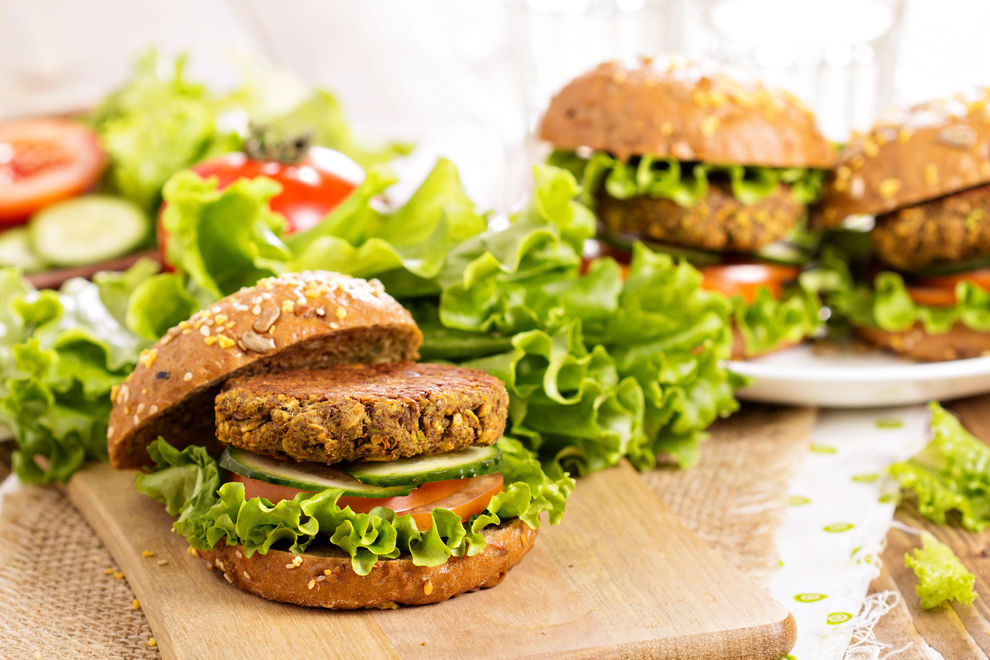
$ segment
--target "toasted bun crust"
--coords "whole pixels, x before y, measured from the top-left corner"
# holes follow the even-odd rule
[[[236,292],[168,331],[160,341],[143,353],[136,368],[114,393],[107,435],[110,461],[116,468],[136,468],[150,463],[145,447],[160,435],[179,448],[193,443],[214,447],[214,399],[222,384],[230,377],[305,367],[315,368],[353,362],[374,363],[416,359],[423,337],[408,311],[385,292],[380,284],[325,271],[314,271],[261,280],[256,286]]]
[[[855,214],[880,214],[982,184],[990,181],[990,88],[981,88],[954,97],[926,102],[894,113],[880,120],[865,134],[854,136],[840,154],[839,164],[831,175],[820,204],[820,223],[830,227],[840,224],[845,217]]]
[[[990,332],[981,332],[957,323],[948,332],[941,334],[928,334],[919,322],[903,331],[891,332],[869,327],[855,327],[857,334],[874,345],[922,361],[934,362],[973,358],[990,355]]]
[[[270,600],[331,609],[393,608],[399,605],[419,605],[439,602],[465,592],[497,585],[514,566],[518,564],[533,545],[537,532],[518,519],[483,532],[487,545],[480,553],[472,557],[452,557],[442,565],[434,567],[417,566],[409,559],[380,560],[368,575],[360,576],[353,571],[349,558],[343,554],[296,554],[273,550],[264,555],[254,554],[248,559],[238,547],[227,546],[222,539],[213,550],[197,552],[211,568],[223,574],[226,580],[241,589]]]
[[[608,61],[572,81],[552,99],[540,126],[540,137],[565,150],[583,147],[610,152],[623,161],[634,155],[651,154],[686,161],[768,166],[831,168],[835,151],[822,135],[811,112],[792,94],[767,87],[757,81],[731,78],[718,65],[670,57],[642,59],[631,65]]]

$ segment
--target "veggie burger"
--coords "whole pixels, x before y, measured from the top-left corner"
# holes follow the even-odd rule
[[[676,58],[644,58],[632,64],[607,62],[573,80],[553,98],[542,120],[539,136],[556,147],[550,162],[570,169],[583,184],[585,200],[598,214],[599,249],[621,258],[637,240],[654,249],[685,258],[702,271],[704,287],[724,294],[732,300],[735,336],[733,352],[736,358],[758,355],[798,342],[818,330],[820,303],[816,295],[798,286],[798,278],[813,252],[805,227],[807,206],[818,198],[825,171],[834,162],[834,149],[821,133],[811,112],[792,94],[730,76],[713,64]]]
[[[269,599],[337,609],[432,603],[469,590],[494,586],[532,547],[542,510],[556,523],[574,483],[565,474],[551,480],[522,446],[503,435],[509,400],[503,382],[482,372],[445,365],[414,363],[423,337],[407,310],[384,292],[381,284],[326,272],[307,272],[263,280],[222,300],[175,327],[142,355],[139,364],[114,394],[108,432],[109,456],[115,468],[151,468],[137,475],[136,489],[162,502],[177,519],[173,528],[188,539],[192,550],[237,587]]]
[[[949,98],[926,102],[882,118],[865,134],[854,136],[840,154],[840,163],[830,177],[818,216],[823,226],[837,227],[850,216],[875,215],[869,238],[873,261],[861,282],[850,282],[829,303],[851,320],[857,333],[872,343],[916,359],[938,361],[990,355],[990,106],[990,87]]]

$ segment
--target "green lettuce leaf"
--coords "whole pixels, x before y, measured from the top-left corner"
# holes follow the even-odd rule
[[[88,459],[106,460],[106,426],[111,406],[110,392],[130,371],[145,343],[118,320],[128,291],[133,289],[136,279],[148,272],[147,264],[138,264],[129,273],[101,275],[98,284],[79,279],[68,280],[60,291],[35,291],[15,270],[0,270],[0,327],[3,331],[0,340],[0,420],[12,430],[17,445],[12,458],[14,470],[24,483],[48,483],[55,480],[64,481]]]
[[[915,549],[913,555],[909,552],[905,556],[905,565],[913,570],[919,581],[915,588],[922,609],[932,609],[944,603],[952,601],[969,604],[974,601],[977,595],[973,589],[976,575],[970,573],[949,547],[939,541],[930,532],[922,532],[922,548]]]
[[[354,572],[366,576],[379,560],[409,555],[417,566],[438,566],[453,556],[473,556],[485,548],[483,529],[517,517],[533,528],[539,528],[543,512],[551,524],[558,524],[565,510],[567,498],[576,485],[573,479],[561,472],[544,472],[538,460],[515,439],[499,439],[503,460],[504,490],[491,499],[486,511],[464,523],[450,510],[434,509],[432,529],[422,533],[409,515],[399,516],[382,506],[364,514],[336,505],[343,491],[331,488],[316,494],[299,494],[293,499],[274,503],[262,498],[245,499],[244,484],[233,482],[220,485],[219,468],[203,447],[191,446],[179,451],[160,438],[148,448],[156,467],[136,477],[135,489],[165,504],[169,513],[179,515],[172,528],[197,549],[210,549],[223,538],[228,545],[241,545],[248,556],[267,553],[273,546],[292,552],[304,552],[314,541],[331,544],[349,554]]]
[[[649,155],[634,157],[625,163],[604,152],[596,151],[587,159],[571,151],[557,151],[550,155],[548,163],[568,170],[582,183],[582,201],[590,207],[594,206],[594,195],[603,187],[613,198],[624,199],[640,196],[669,199],[682,206],[694,206],[707,194],[710,178],[720,178],[729,182],[734,197],[746,205],[756,204],[770,195],[781,184],[788,185],[793,197],[803,205],[811,204],[820,197],[825,175],[825,170],[798,168],[781,168],[703,163],[683,163],[671,158],[661,158]]]
[[[775,298],[765,289],[760,290],[755,300],[750,303],[738,296],[731,297],[732,317],[744,340],[746,355],[758,355],[772,350],[782,343],[797,343],[816,334],[823,324],[819,314],[823,304],[812,286],[806,285],[804,280],[800,280],[780,299]]]
[[[890,474],[898,481],[902,489],[910,492],[916,497],[919,512],[930,520],[939,524],[947,524],[950,515],[957,516],[960,524],[969,531],[981,531],[990,526],[990,448],[971,435],[952,414],[943,409],[937,402],[931,405],[933,438],[925,449],[907,461],[894,464],[889,469]]]
[[[831,287],[827,294],[827,301],[838,317],[845,319],[856,325],[871,327],[893,332],[904,330],[920,322],[927,333],[938,334],[948,332],[956,322],[978,331],[990,331],[990,293],[971,282],[961,281],[956,286],[956,304],[948,307],[935,307],[918,304],[912,299],[900,274],[888,271],[878,273],[874,279],[872,287],[854,281],[847,266],[836,259],[826,261],[832,275]]]

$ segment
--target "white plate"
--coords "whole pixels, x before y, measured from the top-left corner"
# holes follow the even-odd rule
[[[863,407],[916,404],[934,400],[943,400],[990,392],[990,357],[935,363],[914,363],[880,351],[849,350],[825,353],[817,352],[809,345],[803,345],[749,361],[734,361],[729,363],[730,370],[754,379],[754,383],[738,391],[738,398],[763,402],[824,407]]]

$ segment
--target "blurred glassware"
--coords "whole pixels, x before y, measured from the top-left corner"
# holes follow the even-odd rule
[[[845,141],[851,129],[867,128],[876,116],[895,103],[894,74],[904,7],[904,0],[704,0],[691,6],[699,13],[705,29],[703,53],[713,58],[751,69],[767,82],[786,88],[805,100],[815,110],[824,133],[830,138]]]

